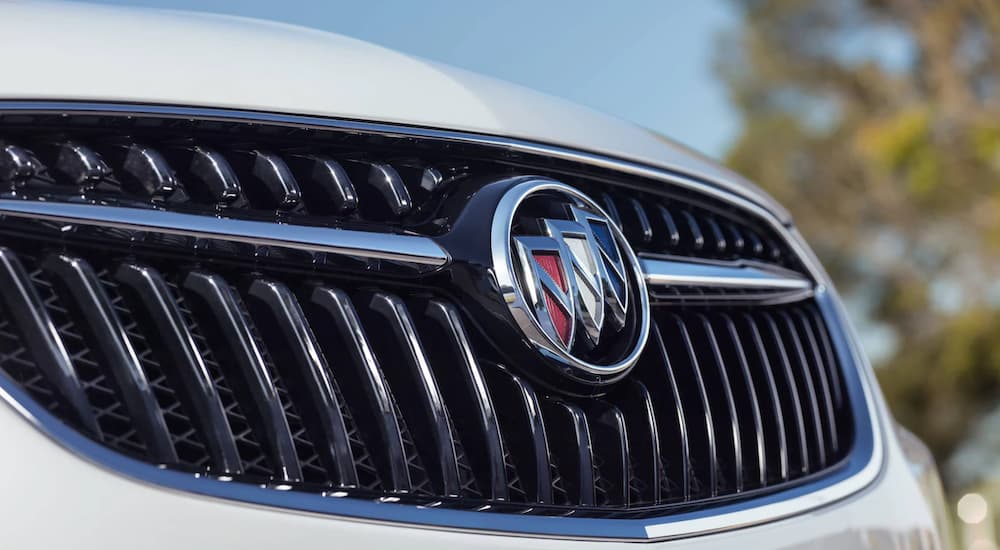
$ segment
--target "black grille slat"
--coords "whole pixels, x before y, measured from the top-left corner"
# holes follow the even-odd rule
[[[650,219],[653,226],[654,236],[658,236],[657,241],[663,250],[671,250],[675,248],[679,245],[681,237],[675,219],[669,210],[662,205],[654,205],[655,211],[650,215]]]
[[[452,433],[448,414],[436,378],[430,369],[429,362],[414,322],[405,303],[398,296],[382,293],[376,293],[371,296],[367,309],[379,316],[375,322],[384,323],[390,329],[376,332],[386,338],[376,344],[376,353],[381,352],[381,362],[390,381],[396,388],[395,394],[409,422],[410,430],[414,433],[416,444],[425,458],[424,462],[436,465],[431,471],[431,477],[441,494],[455,496],[460,495],[460,481],[454,441],[457,437]]]
[[[660,389],[656,395],[652,395],[654,410],[660,420],[657,425],[662,427],[660,442],[660,453],[665,462],[665,480],[673,478],[680,487],[680,499],[686,501],[691,498],[692,482],[691,447],[688,436],[688,425],[673,367],[658,323],[652,323],[649,338],[651,348],[647,349],[640,368],[644,369],[648,387]],[[661,495],[676,499],[677,495],[670,494],[664,495],[661,489]],[[667,434],[674,434],[675,438],[670,438]],[[661,383],[666,380],[666,387]]]
[[[160,356],[154,349],[147,334],[152,328],[141,316],[134,313],[125,297],[129,290],[113,278],[113,266],[108,266],[100,271],[101,283],[108,293],[113,307],[135,351],[143,370],[147,375],[149,384],[162,411],[168,433],[178,457],[178,465],[205,471],[214,469],[211,463],[210,455],[187,408],[182,403],[181,396],[169,380],[160,360]]]
[[[266,318],[271,322],[262,331],[268,347],[279,356],[294,359],[295,368],[284,369],[291,391],[310,419],[307,425],[320,458],[333,475],[331,481],[340,486],[353,487],[359,483],[347,428],[342,412],[343,405],[340,401],[325,357],[307,320],[294,294],[284,284],[256,278],[250,286],[248,307],[254,312],[254,304],[258,308],[254,317],[259,320]]]
[[[827,330],[824,322],[816,308],[808,305],[805,309],[807,318],[814,332],[819,335],[819,342],[822,352],[822,356],[824,360],[824,367],[827,371],[832,391],[834,406],[838,409],[844,406],[844,400],[842,386],[841,377]]]
[[[663,462],[660,455],[660,440],[659,429],[651,394],[645,384],[633,379],[615,397],[614,402],[622,412],[626,421],[628,440],[628,456],[630,464],[629,488],[631,492],[630,502],[634,504],[644,503],[653,504],[661,502],[665,475]]]
[[[552,489],[552,476],[546,431],[541,412],[539,399],[533,387],[521,377],[498,365],[494,365],[486,371],[495,398],[495,402],[506,422],[500,423],[505,443],[509,445],[514,464],[528,497],[532,502],[551,503],[553,498]]]
[[[705,378],[711,380],[712,391],[710,397],[715,418],[715,426],[718,431],[716,441],[720,456],[732,457],[732,468],[724,468],[724,470],[732,471],[737,494],[743,491],[743,458],[742,431],[739,418],[736,413],[736,404],[733,398],[733,390],[719,344],[711,324],[706,316],[698,315],[694,320],[696,325],[700,324],[701,330],[697,332],[699,340],[703,338],[698,347],[705,350],[702,364],[705,369]]]
[[[645,209],[637,199],[630,197],[618,202],[621,207],[617,209],[622,217],[622,227],[631,242],[641,243],[646,246],[653,242],[654,235],[654,231]]]
[[[257,432],[268,452],[270,460],[275,464],[275,477],[283,481],[298,481],[302,479],[301,467],[291,431],[275,386],[273,375],[269,372],[260,348],[248,320],[242,310],[241,300],[228,282],[216,275],[200,272],[190,272],[183,283],[186,289],[200,298],[204,306],[205,327],[211,327],[217,331],[216,337],[211,339],[216,345],[225,346],[222,352],[214,354],[224,368],[226,378],[238,391],[246,395],[243,408],[253,420],[252,428]]]
[[[331,158],[321,155],[289,155],[287,159],[288,165],[296,176],[301,190],[303,203],[307,213],[321,215],[349,215],[356,210],[358,203],[357,191],[343,166]]]
[[[102,431],[88,401],[81,381],[58,332],[21,262],[11,250],[0,247],[0,294],[7,313],[18,328],[35,363],[49,382],[66,402],[74,414],[74,420],[82,425],[91,435],[101,438]]]
[[[434,330],[432,338],[439,343],[429,350],[437,360],[430,363],[436,370],[446,402],[452,411],[473,411],[467,414],[451,415],[463,441],[467,442],[466,451],[470,461],[479,474],[484,492],[496,500],[507,500],[508,494],[505,454],[497,414],[478,360],[474,352],[460,314],[452,304],[433,299],[426,306],[425,315],[430,322],[427,330]],[[457,375],[450,369],[445,372],[446,364],[457,370]]]
[[[158,403],[134,348],[114,310],[110,299],[92,267],[82,259],[64,255],[51,255],[42,262],[43,268],[59,282],[60,291],[68,295],[75,304],[78,316],[86,321],[81,324],[95,344],[103,361],[107,366],[135,427],[154,460],[164,463],[176,463],[178,459]]]
[[[595,483],[603,494],[605,502],[599,504],[607,506],[628,506],[631,498],[630,481],[631,476],[628,429],[625,422],[624,416],[619,408],[607,402],[595,400],[584,403],[590,429],[595,458],[594,463],[597,479]],[[600,484],[597,480],[604,481]]]
[[[817,339],[806,317],[800,310],[796,309],[790,315],[794,318],[796,327],[802,336],[808,359],[806,364],[807,370],[815,379],[813,384],[818,386],[816,390],[820,401],[821,416],[826,428],[825,432],[827,449],[834,454],[839,450],[838,431],[836,416],[834,409],[830,385]]]
[[[243,191],[246,195],[249,203],[256,208],[290,211],[301,205],[302,193],[296,179],[282,157],[268,151],[254,149],[234,151],[229,155],[234,169],[243,185]]]
[[[682,225],[681,223],[683,237],[682,242],[687,247],[688,251],[695,252],[701,251],[705,245],[705,238],[701,226],[694,215],[689,210],[682,210],[681,213]]]
[[[588,506],[595,504],[593,444],[591,440],[590,429],[586,415],[580,407],[562,400],[549,398],[544,401],[543,408],[552,444],[550,449],[553,457],[558,460],[566,489],[575,503]]]
[[[358,207],[362,215],[368,218],[381,221],[392,220],[406,215],[413,209],[413,202],[408,189],[395,167],[388,163],[353,160],[348,160],[344,165],[358,194]]]
[[[366,447],[385,451],[372,456],[387,491],[404,492],[412,489],[407,457],[393,401],[386,382],[351,299],[343,290],[317,286],[309,296],[312,307],[310,320],[316,332],[321,347],[328,357],[340,357],[345,349],[352,365],[335,362],[331,364],[335,375],[357,389],[353,395],[344,395],[355,419],[364,429]]]
[[[709,237],[709,242],[715,254],[721,256],[725,255],[729,246],[727,239],[721,227],[714,217],[708,215],[705,219],[705,223]]]
[[[750,473],[756,473],[758,485],[763,486],[767,484],[766,472],[767,468],[766,446],[767,440],[763,423],[760,404],[761,400],[742,344],[736,326],[731,318],[725,314],[721,314],[719,321],[721,326],[718,332],[720,341],[725,348],[725,355],[728,359],[723,362],[738,373],[733,377],[735,387],[741,388],[744,393],[741,410],[749,406],[749,419],[745,418],[741,424],[743,431],[743,447],[748,459],[756,461],[756,472],[746,471]]]
[[[677,365],[675,372],[682,402],[685,409],[685,417],[693,420],[687,424],[691,455],[704,456],[704,460],[696,461],[692,460],[690,464],[693,471],[693,482],[697,483],[697,487],[692,487],[692,496],[716,496],[718,492],[719,473],[719,459],[714,416],[698,357],[683,319],[675,315],[670,315],[666,319],[664,335],[668,349],[679,350],[672,364]]]
[[[221,401],[211,375],[168,286],[158,271],[148,267],[131,263],[124,263],[118,269],[115,276],[120,283],[134,293],[140,306],[132,309],[144,312],[149,322],[160,336],[155,345],[162,347],[161,362],[173,365],[173,369],[167,369],[167,376],[173,378],[174,387],[182,389],[194,421],[211,454],[213,468],[222,473],[240,473],[242,469],[238,450]]]
[[[792,361],[793,371],[800,395],[805,394],[804,412],[808,418],[806,420],[807,431],[814,446],[814,451],[810,455],[815,462],[813,467],[822,469],[827,463],[827,457],[826,440],[817,391],[802,342],[790,316],[785,312],[779,312],[777,321],[785,333],[785,339],[790,342],[789,354],[795,353]]]
[[[742,317],[740,327],[746,329],[742,331],[744,347],[749,353],[748,358],[752,365],[751,371],[766,391],[759,394],[768,396],[771,414],[765,417],[773,421],[774,444],[770,446],[777,459],[764,462],[777,465],[776,480],[787,480],[789,476],[789,435],[786,430],[785,423],[785,409],[779,394],[778,387],[759,328],[756,323],[750,315],[744,313]],[[771,433],[770,429],[765,433]]]
[[[764,344],[768,351],[768,364],[776,369],[777,375],[775,379],[778,385],[780,395],[784,396],[782,408],[786,419],[791,421],[793,427],[791,432],[795,435],[794,443],[789,446],[789,471],[795,470],[802,475],[809,471],[809,455],[807,429],[804,408],[781,333],[774,319],[769,314],[764,314],[761,321],[764,327],[763,333],[766,339]]]

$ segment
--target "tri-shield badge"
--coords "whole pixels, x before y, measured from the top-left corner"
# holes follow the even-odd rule
[[[536,318],[543,331],[567,350],[579,345],[583,349],[591,349],[599,344],[607,323],[614,333],[623,327],[629,299],[622,255],[604,218],[569,204],[569,219],[539,219],[544,236],[514,236],[519,263],[522,267],[521,278]]]

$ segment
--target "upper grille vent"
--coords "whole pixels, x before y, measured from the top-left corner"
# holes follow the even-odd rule
[[[177,144],[161,140],[153,147],[128,137],[92,136],[85,142],[62,135],[41,137],[34,135],[0,143],[0,180],[21,193],[70,197],[82,195],[94,198],[142,202],[148,201],[163,205],[282,214],[300,214],[395,223],[413,213],[416,198],[423,198],[451,178],[464,173],[462,167],[437,168],[412,160],[388,162],[347,155],[336,158],[310,151],[277,153],[249,145],[221,147],[192,142]]]
[[[0,181],[18,196],[87,201],[260,220],[433,234],[448,231],[449,220],[436,211],[439,200],[463,177],[527,173],[553,177],[582,189],[598,202],[622,228],[636,252],[723,260],[748,259],[800,270],[798,261],[769,226],[724,203],[699,196],[688,196],[655,184],[648,192],[622,192],[615,178],[600,173],[586,174],[573,164],[562,167],[548,159],[536,162],[520,154],[504,157],[469,146],[421,147],[408,140],[370,139],[360,135],[347,138],[309,130],[206,121],[145,118],[136,121],[117,117],[84,117],[72,118],[0,114]]]
[[[739,218],[677,201],[672,201],[653,196],[648,197],[629,195],[620,192],[602,193],[602,204],[611,217],[621,228],[637,253],[666,254],[728,260],[748,259],[791,267],[797,266],[793,254],[768,231],[757,228]]]

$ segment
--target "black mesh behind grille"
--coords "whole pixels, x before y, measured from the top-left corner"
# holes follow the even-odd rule
[[[193,297],[182,281],[192,268],[152,263],[147,264],[170,282],[168,298],[176,302],[212,377],[242,463],[239,477],[257,482],[288,481],[319,491],[335,487],[359,496],[393,495],[407,500],[440,499],[449,505],[467,507],[493,500],[499,510],[522,504],[535,513],[618,513],[750,494],[806,478],[841,461],[849,449],[851,422],[824,323],[815,305],[807,301],[776,306],[657,308],[650,343],[632,379],[602,396],[586,398],[553,394],[491,360],[495,355],[465,321],[452,328],[467,333],[479,364],[447,363],[450,348],[462,349],[429,313],[428,304],[438,300],[421,291],[393,291],[413,318],[437,376],[473,367],[482,371],[498,419],[503,455],[490,457],[478,432],[472,445],[462,439],[482,426],[458,424],[478,414],[450,388],[442,389],[449,417],[446,424],[455,451],[448,456],[431,455],[412,438],[415,427],[427,430],[426,418],[400,406],[399,395],[419,388],[397,385],[398,375],[383,370],[402,367],[390,360],[377,362],[388,384],[402,452],[392,456],[373,431],[372,411],[342,394],[347,379],[334,378],[341,407],[337,412],[346,427],[355,483],[344,484],[318,452],[324,432],[309,423],[302,391],[289,391],[286,381],[296,380],[294,358],[269,356],[266,338],[256,338],[277,391],[301,477],[284,480],[267,439],[275,435],[246,413],[256,405],[231,387],[238,372],[223,373],[213,355],[226,352],[214,338],[210,345],[203,324],[220,321],[189,309]],[[151,460],[121,396],[132,388],[115,386],[104,362],[83,329],[81,316],[67,308],[42,260],[50,252],[33,249],[30,243],[7,239],[3,244],[24,266],[78,372],[101,431],[100,442],[130,455]],[[205,446],[206,435],[192,423],[190,401],[198,399],[164,373],[178,367],[149,344],[156,330],[113,274],[120,263],[136,263],[136,259],[89,251],[79,253],[97,272],[133,347],[157,398],[177,457],[176,468],[221,474]],[[44,405],[74,425],[79,421],[47,382],[3,310],[0,327],[0,368]],[[372,291],[351,285],[340,287],[358,312],[366,338],[382,343],[378,356],[405,348],[403,342],[389,349],[394,330],[366,312]],[[296,294],[310,323],[314,318],[308,307],[309,290],[322,283],[291,276],[279,280]],[[251,282],[272,276],[216,271],[244,298]],[[460,473],[457,493],[444,490],[441,472],[451,468]],[[335,374],[349,367],[348,353],[325,356]],[[403,486],[387,484],[394,460],[407,475]],[[244,313],[251,327],[269,326],[253,307]],[[311,324],[318,340],[340,336],[326,333],[334,324]],[[502,472],[502,492],[491,497],[491,471]],[[564,409],[579,415],[583,422],[571,423]],[[531,422],[528,409],[542,412]],[[484,466],[500,460],[497,471]],[[350,386],[353,396],[364,389]]]

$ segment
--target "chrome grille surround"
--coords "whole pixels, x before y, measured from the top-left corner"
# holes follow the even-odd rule
[[[815,287],[790,273],[751,265],[738,265],[721,277],[709,267],[694,270],[683,280],[697,286],[707,280],[731,287],[733,277],[755,281],[751,286],[782,291],[774,300],[789,300],[788,292],[811,292],[827,324],[848,384],[856,427],[855,444],[844,469],[783,491],[750,500],[656,518],[628,519],[557,518],[541,516],[518,516],[440,509],[429,506],[393,505],[333,495],[301,494],[273,486],[253,486],[166,470],[123,456],[79,434],[39,407],[21,388],[0,377],[0,385],[7,401],[60,443],[87,458],[132,477],[196,493],[307,511],[327,513],[373,521],[399,522],[432,527],[556,537],[626,540],[657,540],[692,535],[765,522],[810,510],[846,497],[862,489],[876,478],[881,468],[883,450],[877,412],[870,386],[874,383],[848,329],[840,303],[808,249],[796,234],[751,197],[679,175],[606,157],[508,139],[442,131],[306,117],[207,109],[100,104],[0,102],[0,115],[13,113],[88,114],[110,113],[218,120],[257,121],[280,125],[337,129],[350,132],[472,144],[530,155],[540,155],[635,175],[723,200],[769,224],[801,262]],[[662,264],[670,259],[643,256],[648,284],[677,283],[675,267]],[[378,244],[364,244],[376,258],[412,260],[417,255],[417,265],[434,265],[445,260],[438,251],[398,256],[398,249],[380,250]],[[15,205],[0,204],[6,215],[16,214]],[[344,253],[339,242],[323,243],[334,247],[333,253]],[[349,255],[357,255],[360,247],[354,246]],[[80,220],[81,214],[61,214]]]

